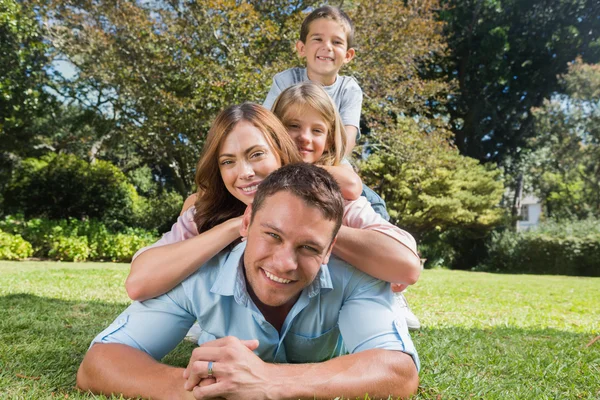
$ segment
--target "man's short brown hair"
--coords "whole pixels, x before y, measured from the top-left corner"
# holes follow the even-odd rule
[[[342,25],[347,35],[347,49],[354,47],[354,25],[347,14],[339,8],[330,6],[323,6],[312,11],[304,20],[301,26],[300,35],[300,41],[305,43],[308,35],[311,23],[318,19],[324,18],[335,21]]]
[[[307,205],[318,209],[326,219],[335,222],[332,239],[336,236],[342,222],[344,207],[344,201],[339,186],[332,176],[324,169],[308,163],[292,163],[284,166],[273,172],[260,183],[252,204],[252,211],[251,222],[256,213],[262,208],[266,199],[274,194],[285,191],[301,199]]]

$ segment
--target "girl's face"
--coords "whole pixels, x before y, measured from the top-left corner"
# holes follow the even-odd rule
[[[278,156],[271,147],[260,130],[248,121],[240,121],[225,138],[221,144],[218,154],[218,163],[222,179],[228,191],[239,200],[246,204],[252,203],[259,183],[275,170],[281,167],[281,162]]]
[[[320,113],[311,107],[290,107],[285,116],[285,124],[289,134],[296,144],[304,162],[313,163],[317,162],[328,148],[328,126]]]

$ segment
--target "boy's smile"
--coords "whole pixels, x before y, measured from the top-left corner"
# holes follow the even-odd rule
[[[334,83],[338,73],[342,66],[351,61],[355,54],[354,49],[348,48],[347,37],[347,33],[343,26],[336,21],[324,18],[320,18],[311,23],[305,43],[298,41],[296,45],[298,53],[301,57],[306,57],[307,67],[307,71],[309,79],[328,86]]]

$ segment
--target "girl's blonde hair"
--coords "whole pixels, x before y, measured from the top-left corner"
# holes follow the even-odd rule
[[[325,150],[323,154],[316,164],[331,166],[340,164],[344,156],[346,147],[346,135],[345,130],[336,106],[331,98],[320,85],[310,81],[306,81],[292,86],[286,89],[278,96],[273,105],[272,109],[275,115],[282,121],[285,126],[288,126],[291,111],[298,108],[309,107],[320,113],[328,128]]]
[[[302,161],[296,146],[282,123],[272,112],[257,104],[251,103],[243,103],[243,104],[231,106],[224,110],[217,116],[210,129],[206,139],[201,157],[197,164],[195,179],[198,190],[198,195],[195,205],[195,213],[194,220],[200,233],[206,231],[228,219],[242,215],[246,209],[246,205],[231,194],[226,188],[221,176],[218,161],[220,147],[227,136],[239,122],[245,121],[250,123],[260,130],[282,166],[288,164]]]

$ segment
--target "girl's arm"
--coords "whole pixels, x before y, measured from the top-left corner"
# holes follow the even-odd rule
[[[353,169],[350,164],[342,164],[335,166],[328,166],[318,165],[328,171],[334,178],[340,187],[344,199],[351,201],[359,198],[362,192],[362,182],[360,178]]]
[[[364,272],[379,279],[395,283],[414,284],[418,279],[421,271],[419,258],[417,254],[415,240],[409,233],[387,222],[376,213],[364,197],[360,197],[359,199],[346,205],[343,224],[338,234],[336,243],[333,249],[334,254]]]
[[[137,252],[132,261],[130,273],[126,280],[125,286],[130,299],[141,301],[166,293],[194,272],[203,264],[222,250],[233,241],[240,237],[239,231],[242,217],[233,218],[199,235],[193,219],[195,209],[191,208],[182,215],[173,226],[170,232],[166,233],[158,242]]]

